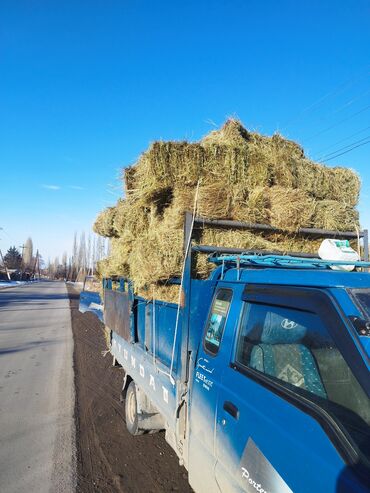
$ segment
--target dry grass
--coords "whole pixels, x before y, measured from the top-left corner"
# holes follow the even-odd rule
[[[127,198],[136,188],[136,168],[133,166],[129,166],[123,169],[123,174],[124,190]]]
[[[358,225],[358,213],[355,208],[360,190],[360,180],[353,171],[342,168],[329,168],[306,159],[302,147],[278,134],[269,137],[248,131],[236,120],[231,119],[219,130],[211,132],[198,143],[180,142],[155,142],[141,155],[135,166],[124,169],[125,200],[120,200],[115,207],[106,209],[97,218],[93,228],[99,234],[113,238],[110,258],[99,264],[100,271],[106,275],[116,274],[131,277],[137,292],[144,293],[155,290],[155,297],[173,301],[179,287],[173,285],[163,286],[167,279],[180,275],[183,259],[183,219],[185,210],[193,210],[196,183],[200,181],[197,212],[200,216],[270,224],[287,233],[265,236],[247,231],[204,230],[197,241],[207,244],[229,247],[287,252],[292,251],[317,252],[320,241],[299,237],[293,233],[301,227],[314,227],[335,230],[354,230]],[[212,267],[204,255],[197,258],[196,267],[199,276],[206,276]]]
[[[143,297],[147,299],[152,299],[164,301],[170,303],[177,303],[179,298],[179,294],[180,286],[171,284],[154,284],[154,283],[143,289],[139,289],[136,294]]]
[[[302,190],[298,189],[285,188],[277,186],[269,188],[270,214],[270,223],[274,227],[288,231],[295,231],[303,227],[312,227],[312,220],[315,210],[315,200]]]
[[[359,228],[359,216],[358,211],[347,205],[333,200],[323,200],[317,203],[314,218],[313,217],[315,227],[325,229],[337,231],[354,231]]]
[[[94,232],[102,236],[109,237],[113,237],[117,236],[117,232],[114,226],[114,220],[116,213],[116,207],[108,207],[101,212],[97,217],[94,223],[93,228]]]

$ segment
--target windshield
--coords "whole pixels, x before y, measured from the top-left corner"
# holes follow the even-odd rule
[[[350,290],[353,297],[356,303],[362,312],[364,316],[367,320],[370,320],[370,288],[367,288],[363,289],[352,289]]]

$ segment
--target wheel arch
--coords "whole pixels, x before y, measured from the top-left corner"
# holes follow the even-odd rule
[[[123,382],[120,399],[122,403],[125,400],[127,392],[127,390],[130,384],[133,380],[133,379],[130,374],[127,373],[126,372],[123,381]]]

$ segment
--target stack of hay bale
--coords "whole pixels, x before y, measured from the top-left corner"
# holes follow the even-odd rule
[[[356,173],[346,168],[329,168],[306,159],[302,147],[276,134],[270,137],[247,131],[238,120],[230,119],[217,131],[213,131],[199,142],[155,142],[140,157],[135,165],[124,170],[125,198],[118,201],[117,205],[101,212],[94,225],[95,233],[111,238],[111,255],[98,266],[102,275],[123,275],[133,280],[136,292],[168,300],[175,300],[178,288],[164,285],[169,278],[180,276],[183,259],[183,228],[184,212],[193,210],[196,187],[199,180],[197,215],[215,219],[228,219],[269,224],[284,231],[278,234],[258,234],[247,231],[203,229],[200,240],[202,244],[252,249],[317,252],[319,242],[293,234],[300,228],[311,227],[341,231],[354,230],[360,226],[356,207],[359,197],[360,181]],[[206,276],[211,268],[202,256],[197,263],[198,276]]]

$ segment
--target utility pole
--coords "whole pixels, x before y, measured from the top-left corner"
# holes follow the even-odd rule
[[[36,273],[36,269],[38,262],[38,258],[39,254],[37,249],[35,260],[35,261],[32,273],[33,277],[35,277]]]
[[[23,263],[24,253],[24,249],[27,248],[24,244],[23,244],[18,247],[22,249],[22,254],[21,259],[22,257],[21,264],[21,276],[20,280],[22,280],[23,274]]]
[[[38,270],[38,274],[39,282],[41,278],[40,271],[40,257],[37,249],[37,260]]]

